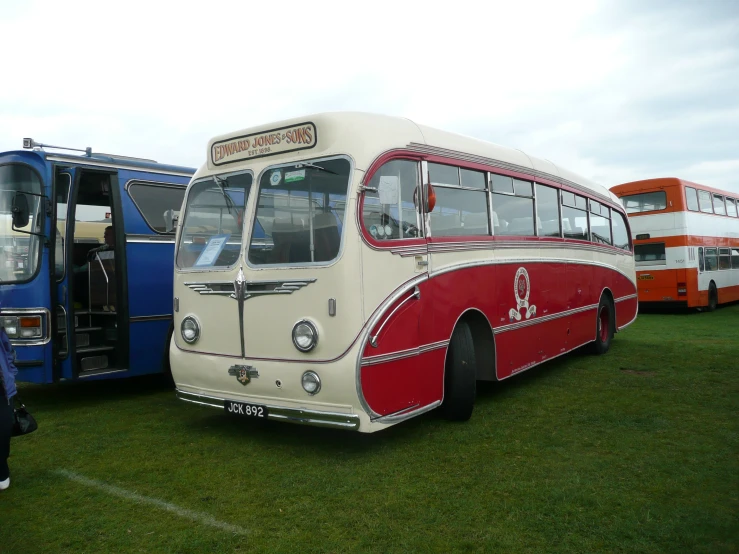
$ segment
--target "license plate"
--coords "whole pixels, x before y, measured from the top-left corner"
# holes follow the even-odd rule
[[[268,409],[264,406],[240,402],[225,400],[224,403],[225,413],[240,416],[247,417],[264,418],[268,418]]]

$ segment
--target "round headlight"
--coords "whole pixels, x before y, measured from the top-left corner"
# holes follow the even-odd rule
[[[310,321],[303,320],[295,324],[292,331],[292,337],[295,347],[302,352],[307,352],[313,349],[316,345],[318,341],[318,334],[316,328]]]
[[[191,316],[186,316],[183,320],[181,324],[181,333],[183,340],[189,344],[196,342],[199,338],[200,334],[200,326],[195,318]]]
[[[321,386],[321,382],[319,376],[313,371],[306,371],[302,376],[301,380],[303,388],[308,394],[313,395],[317,394],[320,390]]]

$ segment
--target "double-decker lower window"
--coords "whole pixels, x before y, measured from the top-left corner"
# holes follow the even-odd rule
[[[666,254],[665,243],[651,243],[649,244],[639,244],[634,247],[634,255],[636,265],[666,265]]]

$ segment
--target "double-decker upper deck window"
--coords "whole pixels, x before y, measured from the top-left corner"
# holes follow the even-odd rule
[[[567,191],[562,191],[562,213],[564,236],[566,238],[581,240],[588,240],[588,222],[586,208],[587,202],[586,198]]]
[[[435,191],[436,197],[436,206],[430,215],[431,236],[448,236],[489,235],[489,221],[485,189],[486,185],[485,173],[442,164],[428,163],[429,179]]]
[[[164,234],[167,230],[167,218],[166,213],[170,210],[178,213],[181,209],[186,187],[180,186],[155,185],[135,182],[129,185],[128,192],[148,225],[156,232]]]
[[[685,190],[688,210],[693,211],[699,211],[699,207],[697,193],[696,189],[691,187],[685,187]]]
[[[664,210],[667,206],[666,195],[665,191],[650,192],[624,196],[622,200],[626,209],[627,213],[637,213],[642,212]]]
[[[396,159],[386,163],[379,168],[367,185],[368,189],[364,194],[362,218],[364,226],[374,239],[381,241],[418,238],[422,236],[420,215],[417,210],[415,200],[419,185],[418,162],[408,160]]]
[[[241,251],[243,214],[252,183],[252,173],[239,173],[206,178],[192,184],[188,192],[177,253],[177,267],[203,269],[217,267],[229,267],[237,261]]]
[[[709,192],[702,190],[698,190],[700,208],[701,212],[708,213],[713,213],[713,208],[711,196]]]
[[[726,201],[727,209],[727,215],[734,217],[735,217],[739,216],[736,200],[731,198],[727,197]]]
[[[537,221],[539,236],[556,237],[561,237],[561,223],[559,215],[559,198],[558,189],[538,184],[536,184],[536,199]]]
[[[610,209],[606,206],[596,201],[590,200],[590,225],[591,241],[598,243],[612,245],[613,243],[611,235],[610,216]]]
[[[256,265],[327,263],[338,257],[345,222],[343,218],[351,166],[346,158],[333,159],[315,160],[265,170],[260,180],[256,212],[248,255],[249,263]]]
[[[535,214],[534,209],[533,186],[531,182],[491,173],[494,234],[509,236],[535,236]]]
[[[723,196],[718,194],[713,194],[714,212],[719,215],[726,215],[726,209]]]

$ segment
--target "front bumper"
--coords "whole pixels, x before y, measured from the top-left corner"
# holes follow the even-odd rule
[[[317,411],[295,408],[288,408],[264,404],[268,411],[268,419],[314,426],[350,430],[358,430],[360,425],[360,418],[356,415]],[[229,399],[187,392],[176,389],[177,397],[182,400],[197,404],[224,410],[224,402]]]

